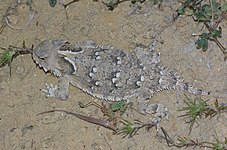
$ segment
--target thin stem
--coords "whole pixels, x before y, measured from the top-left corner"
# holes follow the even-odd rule
[[[211,8],[211,14],[212,16],[211,21],[211,25],[213,28],[214,20],[214,13],[213,6],[213,2],[214,1],[210,0],[209,1]]]
[[[53,112],[62,112],[70,115],[75,116],[75,117],[88,122],[91,123],[102,126],[111,130],[116,131],[116,130],[113,126],[112,127],[108,121],[103,120],[88,116],[76,113],[70,112],[63,110],[51,110],[49,111],[42,112],[38,114],[37,115],[37,116],[40,115]]]

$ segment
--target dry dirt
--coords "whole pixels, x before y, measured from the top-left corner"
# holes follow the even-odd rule
[[[46,39],[65,39],[71,42],[79,42],[89,39],[95,40],[99,44],[109,44],[115,47],[130,51],[137,44],[149,45],[152,41],[157,40],[156,51],[161,53],[161,63],[166,66],[173,69],[181,75],[186,81],[211,92],[210,96],[204,96],[203,99],[208,99],[211,104],[217,99],[221,102],[227,102],[227,61],[223,61],[223,55],[216,44],[212,42],[209,43],[209,49],[206,53],[196,49],[194,42],[196,38],[191,36],[192,33],[200,33],[205,27],[200,24],[196,23],[189,17],[181,17],[173,22],[172,17],[173,12],[179,7],[179,3],[174,0],[164,2],[161,8],[154,6],[149,2],[139,4],[142,9],[137,9],[128,2],[124,2],[111,12],[101,1],[95,2],[91,0],[81,0],[70,5],[67,11],[59,3],[53,8],[49,6],[48,0],[42,0],[34,1],[32,7],[34,17],[29,25],[27,25],[28,19],[29,8],[23,1],[9,0],[0,0],[0,16],[3,20],[0,24],[4,24],[7,10],[18,2],[22,2],[7,16],[11,26],[22,29],[13,29],[8,26],[5,27],[0,35],[0,47],[7,47],[9,45],[20,46],[24,40],[27,46],[34,44],[34,47],[40,42]],[[56,83],[57,79],[49,74],[45,74],[33,61],[30,55],[23,55],[14,59],[12,66],[12,77],[9,76],[9,67],[0,68],[0,149],[5,150],[35,149],[61,150],[66,149],[71,150],[75,149],[80,150],[102,150],[106,149],[121,150],[155,150],[159,149],[171,150],[176,148],[172,147],[168,147],[164,140],[157,138],[155,129],[147,130],[140,130],[137,135],[129,139],[127,138],[123,139],[121,135],[113,135],[110,130],[79,120],[75,117],[59,113],[53,113],[40,116],[35,115],[46,110],[61,109],[76,112],[97,117],[103,117],[97,108],[82,109],[78,107],[78,102],[101,101],[86,94],[74,87],[70,87],[70,97],[68,101],[60,101],[53,98],[46,98],[45,94],[39,90],[45,87],[45,83]],[[191,134],[188,134],[188,126],[183,118],[177,116],[184,114],[176,110],[183,107],[184,92],[178,91],[164,91],[154,96],[151,102],[156,102],[161,103],[168,107],[170,115],[169,120],[163,120],[161,125],[169,134],[174,140],[179,136],[184,136],[203,141],[215,141],[215,134],[222,142],[227,133],[227,117],[224,113],[218,118],[199,120],[199,125],[195,125]],[[227,48],[227,26],[226,21],[221,24],[223,28],[223,36],[221,40],[222,44]],[[143,116],[133,111],[129,117],[143,121],[150,118],[150,116]],[[193,95],[187,94],[193,98]],[[70,2],[65,0],[64,3]]]

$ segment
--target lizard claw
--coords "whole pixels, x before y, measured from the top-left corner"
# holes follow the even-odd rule
[[[46,93],[47,93],[47,97],[55,97],[56,94],[55,94],[58,89],[58,86],[57,85],[53,85],[52,83],[49,84],[45,83],[46,87],[46,89],[42,89],[40,90]]]

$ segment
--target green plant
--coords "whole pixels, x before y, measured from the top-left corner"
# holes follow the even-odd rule
[[[211,118],[217,115],[222,113],[227,112],[227,105],[225,104],[219,104],[218,100],[215,101],[213,106],[208,105],[207,100],[206,101],[200,98],[195,98],[194,100],[190,98],[185,95],[186,99],[184,102],[187,106],[179,110],[180,111],[186,111],[186,113],[185,114],[180,116],[181,117],[187,117],[188,121],[186,121],[190,124],[189,127],[190,134],[192,130],[192,128],[195,122],[197,123],[197,120],[203,116],[205,116],[205,118],[209,117]]]
[[[2,67],[6,65],[8,65],[10,68],[10,77],[11,75],[11,66],[13,58],[19,55],[19,52],[14,49],[16,47],[12,46],[9,46],[8,50],[7,48],[0,48],[4,50],[5,51],[1,54],[0,59],[0,67]]]
[[[122,99],[122,100],[114,102],[109,105],[111,111],[114,112],[119,111],[120,112],[120,116],[121,115],[125,112],[127,108],[132,108],[133,103],[131,102],[127,102],[126,100]]]
[[[192,148],[198,147],[202,148],[202,147],[214,150],[226,150],[227,148],[227,140],[226,136],[225,139],[222,141],[221,141],[217,138],[217,134],[215,137],[215,141],[210,142],[208,141],[204,141],[200,142],[200,141],[196,139],[192,139],[184,136],[178,136],[177,141],[176,143],[167,133],[163,128],[161,128],[164,135],[165,136],[159,136],[162,138],[166,141],[169,147],[174,147],[181,148],[185,147],[183,148],[194,147]]]
[[[57,0],[49,0],[49,4],[51,7],[55,7],[55,6],[57,2]]]
[[[211,118],[217,115],[220,115],[222,113],[227,112],[227,104],[222,103],[221,105],[218,101],[219,100],[215,100],[214,105],[215,106],[208,106],[208,107],[204,113],[206,118],[209,117]]]
[[[209,3],[204,0],[184,0],[181,6],[177,11],[178,15],[181,15],[186,14],[187,10],[191,10],[191,13],[189,13],[189,17],[190,16],[197,22],[205,23],[203,24],[207,27],[207,32],[201,33],[203,34],[198,35],[198,40],[194,43],[196,44],[198,49],[202,48],[201,49],[205,52],[208,48],[208,41],[214,41],[219,47],[223,53],[224,55],[224,60],[226,60],[227,58],[227,52],[225,47],[219,42],[218,38],[221,38],[222,30],[222,29],[219,25],[225,18],[226,20],[227,8],[227,2],[226,2],[222,4],[218,2],[215,1],[217,0],[209,0]]]
[[[0,67],[2,67],[6,65],[8,65],[10,68],[10,77],[11,75],[11,70],[12,60],[16,57],[21,54],[24,54],[31,53],[33,48],[33,44],[31,48],[26,48],[25,46],[25,42],[23,42],[23,47],[21,48],[22,47],[11,46],[11,44],[8,48],[0,47],[0,49],[3,49],[4,51],[4,52],[0,54]]]
[[[198,35],[199,37],[197,41],[195,42],[197,46],[197,50],[198,49],[202,48],[203,51],[206,51],[208,48],[208,40],[214,40],[221,37],[222,28],[220,27],[217,29],[211,30],[211,31],[207,33],[203,33],[200,35]]]
[[[123,127],[118,130],[117,133],[118,134],[122,134],[124,139],[126,137],[128,136],[130,138],[136,134],[139,129],[143,127],[143,123],[141,122],[133,123],[128,121],[124,119],[122,119]]]
[[[32,10],[33,0],[26,0],[26,4],[29,6],[30,10]]]
[[[195,122],[197,122],[197,121],[202,115],[206,110],[208,105],[207,102],[200,98],[196,98],[193,100],[189,98],[185,95],[186,99],[185,101],[184,99],[184,103],[188,106],[182,108],[182,109],[178,110],[181,111],[186,111],[186,113],[185,114],[180,116],[181,117],[185,117],[185,116],[187,117],[189,121],[188,121],[190,125],[189,127],[190,133]]]
[[[218,138],[214,138],[216,139],[214,142],[209,142],[205,141],[203,142],[199,142],[197,139],[195,140],[185,137],[178,137],[178,142],[173,145],[178,148],[186,147],[184,148],[190,147],[194,147],[192,148],[198,147],[202,147],[209,148],[215,150],[226,150],[227,147],[225,145],[227,144],[227,140],[226,137],[224,141],[222,141],[218,140]]]

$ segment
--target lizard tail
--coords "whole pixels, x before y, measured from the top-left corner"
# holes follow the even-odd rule
[[[206,91],[205,91],[201,89],[193,87],[193,86],[183,81],[185,80],[179,76],[173,71],[167,68],[163,67],[159,67],[160,75],[161,76],[159,80],[159,85],[160,85],[159,89],[165,89],[169,90],[174,89],[179,89],[183,91],[186,91],[192,94],[197,95],[208,95],[211,93]]]

